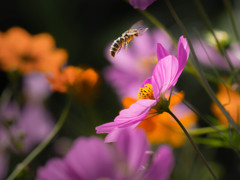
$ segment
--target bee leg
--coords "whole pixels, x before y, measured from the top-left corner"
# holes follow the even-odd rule
[[[125,46],[126,52],[128,49],[128,41],[127,43],[126,41]]]
[[[122,46],[119,46],[119,47],[116,53],[117,53],[121,50]]]

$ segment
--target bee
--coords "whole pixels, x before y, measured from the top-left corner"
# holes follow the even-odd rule
[[[117,52],[118,53],[121,49],[121,48],[125,46],[127,50],[128,44],[131,43],[129,42],[135,38],[133,37],[138,37],[138,36],[143,34],[144,32],[148,30],[148,28],[145,28],[142,24],[144,23],[141,21],[139,21],[132,25],[130,29],[126,31],[112,43],[110,50],[110,54],[113,58]]]

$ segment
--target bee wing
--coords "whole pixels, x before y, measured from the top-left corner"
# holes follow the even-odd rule
[[[143,25],[143,21],[141,20],[139,21],[138,21],[132,25],[130,29],[128,31],[129,35],[134,35],[135,34],[134,30],[138,30],[138,34],[141,35],[146,31],[149,29],[147,28]]]
[[[139,28],[144,26],[143,23],[143,22],[144,21],[140,20],[138,21],[131,26],[130,29],[139,29]]]

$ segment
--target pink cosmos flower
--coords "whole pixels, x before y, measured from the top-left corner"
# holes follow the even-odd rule
[[[163,105],[163,102],[167,102],[165,98],[165,93],[169,90],[174,87],[178,79],[184,68],[189,55],[189,47],[185,38],[181,36],[178,43],[177,52],[177,59],[174,55],[169,55],[165,48],[161,44],[157,43],[157,54],[158,62],[154,69],[151,77],[146,79],[140,89],[138,96],[138,101],[132,105],[127,109],[120,111],[119,115],[115,118],[113,122],[107,123],[100,126],[96,127],[97,133],[109,133],[104,141],[109,142],[115,141],[117,136],[122,128],[127,127],[136,128],[140,123],[143,120],[148,116],[150,110],[153,109],[159,111]]]
[[[155,1],[157,0],[129,0],[129,3],[135,8],[142,10],[144,10]]]
[[[103,73],[104,75],[104,79],[113,87],[117,94],[120,100],[126,97],[131,97],[136,98],[139,88],[144,80],[148,77],[150,77],[154,68],[157,63],[156,50],[156,44],[159,42],[167,49],[170,54],[176,51],[171,39],[168,35],[164,30],[156,29],[152,31],[147,31],[142,35],[134,39],[129,46],[127,51],[123,49],[117,53],[114,58],[110,55],[109,50],[110,47],[107,47],[106,52],[106,56],[109,61],[112,64],[105,68]]]
[[[194,46],[195,51],[199,61],[203,64],[207,66],[211,66],[212,62],[214,66],[220,69],[229,71],[230,70],[229,66],[227,62],[217,48],[210,45],[206,42],[202,40],[201,41],[197,40],[195,40],[193,44]],[[225,51],[230,60],[232,64],[235,68],[240,68],[240,44],[238,43],[232,43]]]
[[[80,138],[76,140],[73,146],[63,159],[58,158],[54,158],[47,162],[45,166],[38,169],[36,180],[98,180],[102,179],[123,180],[167,180],[169,177],[173,168],[174,160],[171,148],[168,146],[164,145],[159,148],[150,161],[150,155],[154,153],[149,148],[149,146],[143,131],[139,130],[133,131],[127,128],[122,131],[121,136],[118,136],[116,143],[112,145],[103,143],[103,140],[95,137],[87,138]]]

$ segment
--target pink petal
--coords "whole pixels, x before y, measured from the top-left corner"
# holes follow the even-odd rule
[[[165,48],[159,43],[157,43],[157,57],[158,61],[162,61],[160,60],[167,56],[169,55],[169,54]]]
[[[78,178],[74,178],[69,174],[68,169],[65,162],[61,159],[57,158],[52,158],[54,159],[49,160],[45,166],[38,169],[37,173],[37,177],[36,180],[62,180],[71,179],[75,180]]]
[[[164,145],[158,149],[153,158],[152,164],[151,165],[148,170],[146,174],[146,179],[151,180],[157,180],[155,179],[161,180],[165,180],[169,179],[170,176],[174,165],[174,158],[173,153],[170,147],[165,145]]]
[[[138,8],[139,9],[144,10],[155,1],[157,0],[129,0],[129,2],[134,8]]]
[[[118,137],[122,135],[123,130],[127,128],[123,127],[123,128],[116,127],[105,137],[105,143],[114,142],[116,142]],[[140,121],[127,127],[129,129],[130,129],[134,130],[140,123]]]
[[[140,87],[141,88],[145,87],[143,86],[147,84],[152,84],[151,80],[151,76],[150,78],[147,78]]]
[[[114,122],[107,123],[99,126],[97,127],[96,128],[97,133],[109,133],[109,134],[106,138],[105,142],[111,142],[115,141],[117,135],[118,135],[121,128],[128,127],[136,128],[140,122],[146,118],[152,106],[153,106],[156,104],[156,100],[148,99],[142,99],[133,104],[127,109],[122,110],[119,114],[114,120]]]
[[[179,65],[178,66],[178,61],[174,56],[170,55],[168,56],[167,56],[160,61],[158,63],[155,67],[154,71],[153,72],[152,81],[153,93],[156,100],[158,100],[159,99],[161,95],[174,86],[174,82],[176,75],[177,74]]]
[[[181,36],[179,40],[177,51],[177,58],[179,62],[179,67],[178,72],[176,76],[174,81],[173,86],[177,83],[177,81],[185,66],[189,55],[190,50],[186,39],[182,36]]]
[[[188,45],[187,39],[182,36],[179,38],[179,40],[177,50],[177,59],[179,59],[181,61],[188,58],[189,52],[190,54],[190,49]]]
[[[211,63],[218,68],[224,70],[230,70],[228,65],[224,58],[216,48],[212,47],[205,42],[206,41],[200,40],[196,40],[196,38],[193,42],[194,49],[196,53],[197,57],[200,62],[201,63],[208,66],[211,66]],[[231,49],[228,49],[227,53],[230,58],[231,60],[232,58],[230,57],[234,54],[231,52],[230,52],[232,47],[229,48]],[[236,59],[239,63],[240,62],[238,58],[238,60]]]
[[[155,105],[156,104],[156,100],[148,99],[142,99],[131,105],[128,109],[123,109],[125,110],[120,111],[119,115],[114,119],[114,122],[118,123],[118,127],[125,127],[133,124],[143,120],[148,114],[151,107]]]
[[[119,125],[115,122],[108,122],[110,123],[106,123],[102,125],[96,127],[95,130],[96,128],[96,132],[97,134],[104,133],[110,133],[113,129],[117,127]]]
[[[80,138],[76,141],[75,141],[74,145],[68,153],[65,159],[65,162],[69,168],[69,171],[77,177],[79,177],[75,180],[80,179],[88,180],[93,179],[98,179],[104,177],[111,179],[114,179],[114,176],[116,172],[114,159],[111,150],[108,145],[104,143],[101,139],[93,137],[91,138]]]
[[[138,170],[145,165],[148,159],[148,157],[146,154],[147,149],[148,151],[149,145],[144,132],[142,129],[138,129],[124,128],[125,129],[121,131],[121,135],[117,137],[116,144],[117,149],[119,150],[121,154],[123,154],[126,158],[130,167],[133,171],[132,173],[136,173],[137,169]]]

